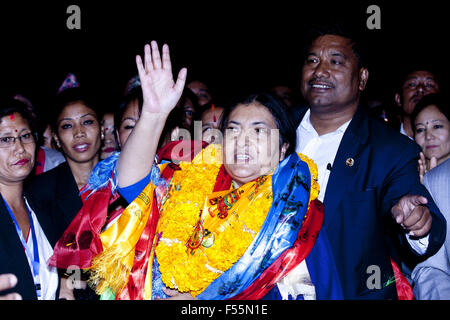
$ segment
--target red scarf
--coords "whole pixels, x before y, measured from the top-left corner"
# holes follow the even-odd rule
[[[90,197],[86,200],[87,192],[82,195],[83,206],[80,210],[56,244],[54,250],[52,257],[49,259],[48,264],[61,269],[67,269],[71,266],[77,266],[83,269],[90,268],[92,259],[103,250],[101,241],[99,235],[107,219],[109,205],[115,201],[119,196],[118,194],[112,195],[110,187],[110,183],[108,186],[92,193]]]

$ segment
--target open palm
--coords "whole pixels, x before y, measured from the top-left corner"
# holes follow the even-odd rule
[[[181,69],[176,82],[174,82],[172,68],[168,44],[163,45],[162,52],[162,60],[156,41],[152,41],[151,46],[147,44],[144,48],[144,63],[140,55],[136,56],[136,62],[141,83],[143,95],[143,112],[168,114],[176,105],[181,96],[185,84],[187,71],[186,68]]]

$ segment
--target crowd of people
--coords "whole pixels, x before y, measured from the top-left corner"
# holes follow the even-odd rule
[[[182,68],[174,79],[169,46],[152,42],[144,47],[144,56],[136,56],[137,75],[128,81],[121,101],[114,110],[100,106],[73,74],[69,74],[60,87],[50,116],[39,115],[29,100],[19,95],[0,101],[0,228],[0,299],[52,300],[231,299],[301,300],[380,299],[450,299],[450,243],[448,223],[450,216],[450,122],[448,101],[433,70],[415,66],[404,74],[393,99],[401,111],[391,116],[364,105],[361,98],[371,76],[356,39],[337,28],[327,28],[311,34],[299,79],[302,99],[297,99],[294,89],[282,85],[230,98],[225,104],[215,99],[206,82],[188,78],[188,69]]]

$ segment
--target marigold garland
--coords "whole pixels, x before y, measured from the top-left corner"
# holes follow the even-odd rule
[[[305,155],[303,154],[298,153],[298,155],[302,161],[304,161],[308,166],[310,171],[311,177],[310,196],[309,203],[317,198],[320,190],[320,187],[317,181],[318,181],[318,169],[316,163],[311,159]]]
[[[162,208],[159,229],[160,239],[155,251],[163,281],[168,287],[176,289],[182,292],[189,292],[194,296],[202,292],[205,288],[225,271],[229,269],[244,253],[260,229],[272,204],[272,197],[271,176],[260,183],[266,184],[263,192],[253,192],[251,200],[244,210],[239,210],[222,221],[216,230],[209,230],[198,249],[189,251],[187,244],[198,222],[206,199],[212,193],[221,164],[221,150],[219,145],[210,145],[197,156],[192,163],[180,163],[181,169],[174,173],[169,190],[168,197]],[[317,183],[317,167],[312,160],[303,155],[298,156],[308,164],[312,176],[310,201],[317,198],[319,187]],[[203,157],[202,162],[199,157]]]

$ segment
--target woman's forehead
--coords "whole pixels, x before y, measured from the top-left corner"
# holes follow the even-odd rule
[[[244,124],[265,123],[271,126],[277,127],[275,120],[272,114],[268,108],[257,102],[253,102],[249,104],[241,104],[236,107],[231,113],[228,119],[228,122],[234,121],[235,123]]]
[[[444,120],[450,120],[446,118],[446,117],[439,109],[436,105],[430,105],[426,107],[418,114],[416,121],[417,122],[424,119]]]
[[[134,99],[127,104],[123,113],[122,118],[126,118],[125,117],[130,115],[139,116],[139,103],[138,99]]]
[[[95,117],[97,117],[97,115],[95,111],[84,104],[80,102],[75,102],[64,107],[59,116],[58,119],[67,118],[71,118],[75,119],[89,114]]]
[[[0,120],[0,129],[2,132],[9,131],[20,131],[24,129],[29,129],[29,125],[28,121],[23,118],[19,113],[12,113],[14,114],[3,116]]]

